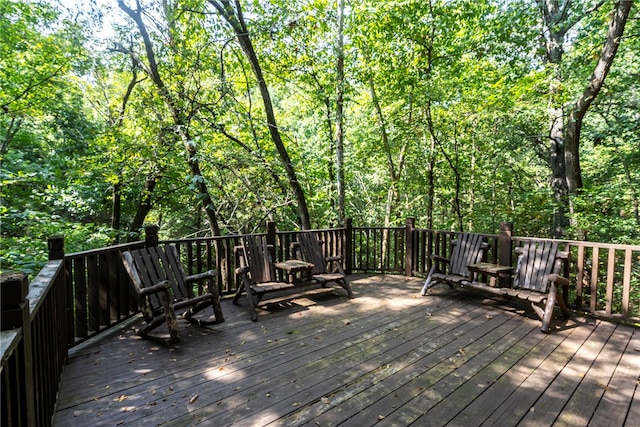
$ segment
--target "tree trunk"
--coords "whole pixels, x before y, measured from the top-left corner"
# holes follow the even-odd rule
[[[551,171],[550,185],[555,199],[556,205],[554,210],[552,226],[552,236],[560,239],[569,223],[567,214],[569,203],[566,175],[565,155],[564,114],[558,88],[562,86],[562,77],[560,73],[560,66],[564,52],[563,48],[564,38],[569,25],[566,18],[566,7],[561,7],[557,0],[538,0],[544,22],[546,38],[546,62],[554,69],[549,88],[548,114],[550,147],[549,154],[549,164]]]
[[[143,39],[145,47],[148,64],[139,59],[135,53],[120,46],[116,47],[116,50],[129,54],[136,64],[142,68],[152,80],[169,111],[174,122],[174,130],[184,145],[187,156],[187,162],[192,176],[199,192],[198,198],[201,202],[209,223],[210,229],[213,235],[217,236],[221,234],[217,220],[213,201],[203,178],[197,156],[197,150],[190,137],[188,129],[188,123],[183,119],[182,114],[176,106],[175,100],[165,85],[159,73],[151,39],[142,18],[141,10],[134,11],[125,4],[123,0],[118,0],[119,7],[134,20]]]
[[[614,9],[604,45],[598,62],[587,86],[582,94],[574,104],[569,114],[565,142],[565,153],[568,189],[570,194],[577,194],[583,186],[582,181],[579,155],[581,127],[583,119],[593,101],[600,91],[616,55],[633,2],[630,0],[618,1]]]
[[[145,179],[144,188],[133,220],[130,225],[127,240],[128,242],[138,240],[140,231],[144,224],[146,217],[151,210],[153,205],[152,202],[152,197],[158,178],[155,174],[149,174]]]
[[[340,225],[345,224],[345,193],[344,170],[344,119],[343,115],[344,99],[344,37],[343,32],[344,10],[344,0],[338,0],[338,22],[336,74],[337,91],[336,96],[336,118],[335,133],[336,155],[336,172],[337,202],[338,220]]]
[[[120,239],[121,211],[121,184],[120,177],[118,177],[118,181],[113,184],[112,191],[112,215],[111,228],[116,231],[115,236],[112,242],[114,244],[118,244]]]
[[[267,119],[267,123],[272,140],[275,145],[287,175],[290,187],[292,189],[298,205],[298,212],[300,219],[302,229],[311,229],[308,209],[304,192],[298,181],[296,173],[280,134],[274,112],[270,94],[248,32],[239,2],[236,2],[236,8],[234,9],[229,0],[208,0],[232,28],[245,55],[251,66],[257,81],[262,97]]]

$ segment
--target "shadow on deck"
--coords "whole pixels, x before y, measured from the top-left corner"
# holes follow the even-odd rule
[[[259,310],[260,320],[252,323],[244,305],[234,307],[228,299],[222,303],[227,322],[206,330],[180,321],[180,343],[171,349],[140,339],[132,332],[138,320],[73,352],[64,372],[54,426],[103,425],[269,425],[352,426],[385,425],[553,425],[638,425],[640,421],[640,331],[633,327],[577,316],[563,321],[553,333],[544,335],[531,309],[520,302],[486,298],[486,294],[436,287],[425,297],[419,296],[422,280],[400,276],[352,276],[355,299],[346,299],[342,289],[323,289],[269,301]]]

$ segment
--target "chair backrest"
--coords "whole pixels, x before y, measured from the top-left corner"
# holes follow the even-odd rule
[[[303,260],[310,263],[315,264],[312,270],[312,274],[325,274],[327,271],[327,263],[323,251],[322,242],[317,238],[313,232],[303,232],[298,234],[298,240],[300,252]]]
[[[516,248],[516,252],[518,257],[514,279],[513,288],[526,289],[546,293],[548,290],[549,283],[548,276],[552,273],[558,273],[561,264],[557,263],[558,257],[558,246],[556,241],[527,241],[520,247]]]
[[[274,265],[272,261],[269,245],[267,243],[266,236],[253,236],[250,235],[242,237],[243,254],[246,264],[249,269],[249,273],[251,278],[251,282],[256,283],[276,282],[277,278]]]
[[[470,272],[468,271],[467,266],[481,262],[484,252],[488,246],[484,241],[484,236],[472,233],[460,233],[452,243],[453,248],[450,258],[449,274],[463,276],[469,276]]]
[[[123,253],[123,259],[128,272],[135,284],[141,288],[152,286],[164,280],[168,280],[171,284],[172,292],[175,300],[180,301],[194,298],[194,293],[192,288],[186,282],[186,275],[178,254],[176,247],[172,245],[147,247],[135,250],[131,250],[127,253]],[[159,305],[159,301],[155,301],[152,297],[152,305]],[[127,267],[127,264],[132,264],[134,268]],[[134,279],[137,274],[138,280]]]

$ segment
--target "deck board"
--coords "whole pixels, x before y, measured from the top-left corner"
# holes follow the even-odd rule
[[[541,333],[532,309],[521,303],[470,291],[454,291],[438,286],[423,298],[419,294],[423,281],[401,276],[359,276],[351,278],[355,299],[345,300],[342,289],[318,289],[270,300],[259,308],[259,322],[251,322],[245,307],[222,302],[227,322],[205,329],[180,321],[180,344],[170,348],[139,339],[134,333],[137,320],[75,350],[63,375],[54,426],[102,425],[163,425],[330,426],[405,425],[458,426],[481,425],[637,425],[640,408],[640,334],[636,328],[575,315],[548,335]]]

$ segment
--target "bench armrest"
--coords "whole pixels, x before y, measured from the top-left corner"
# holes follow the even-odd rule
[[[443,257],[435,254],[431,254],[430,257],[432,261],[438,261],[448,263],[450,263],[450,259],[446,258]]]
[[[548,277],[550,281],[555,282],[561,285],[566,286],[570,284],[570,280],[564,277],[557,274],[550,274]]]
[[[215,270],[210,270],[205,272],[197,274],[192,275],[185,278],[186,282],[189,283],[205,279],[214,279],[215,277]]]
[[[326,262],[342,261],[343,260],[343,256],[341,255],[338,255],[334,256],[326,257]]]
[[[169,290],[171,288],[171,284],[168,280],[164,280],[164,281],[158,283],[158,284],[148,287],[143,288],[139,291],[140,296],[145,296],[158,293]]]
[[[242,266],[244,267],[239,267],[235,269],[235,274],[238,275],[244,274],[248,273],[250,269],[249,268],[248,266]]]

